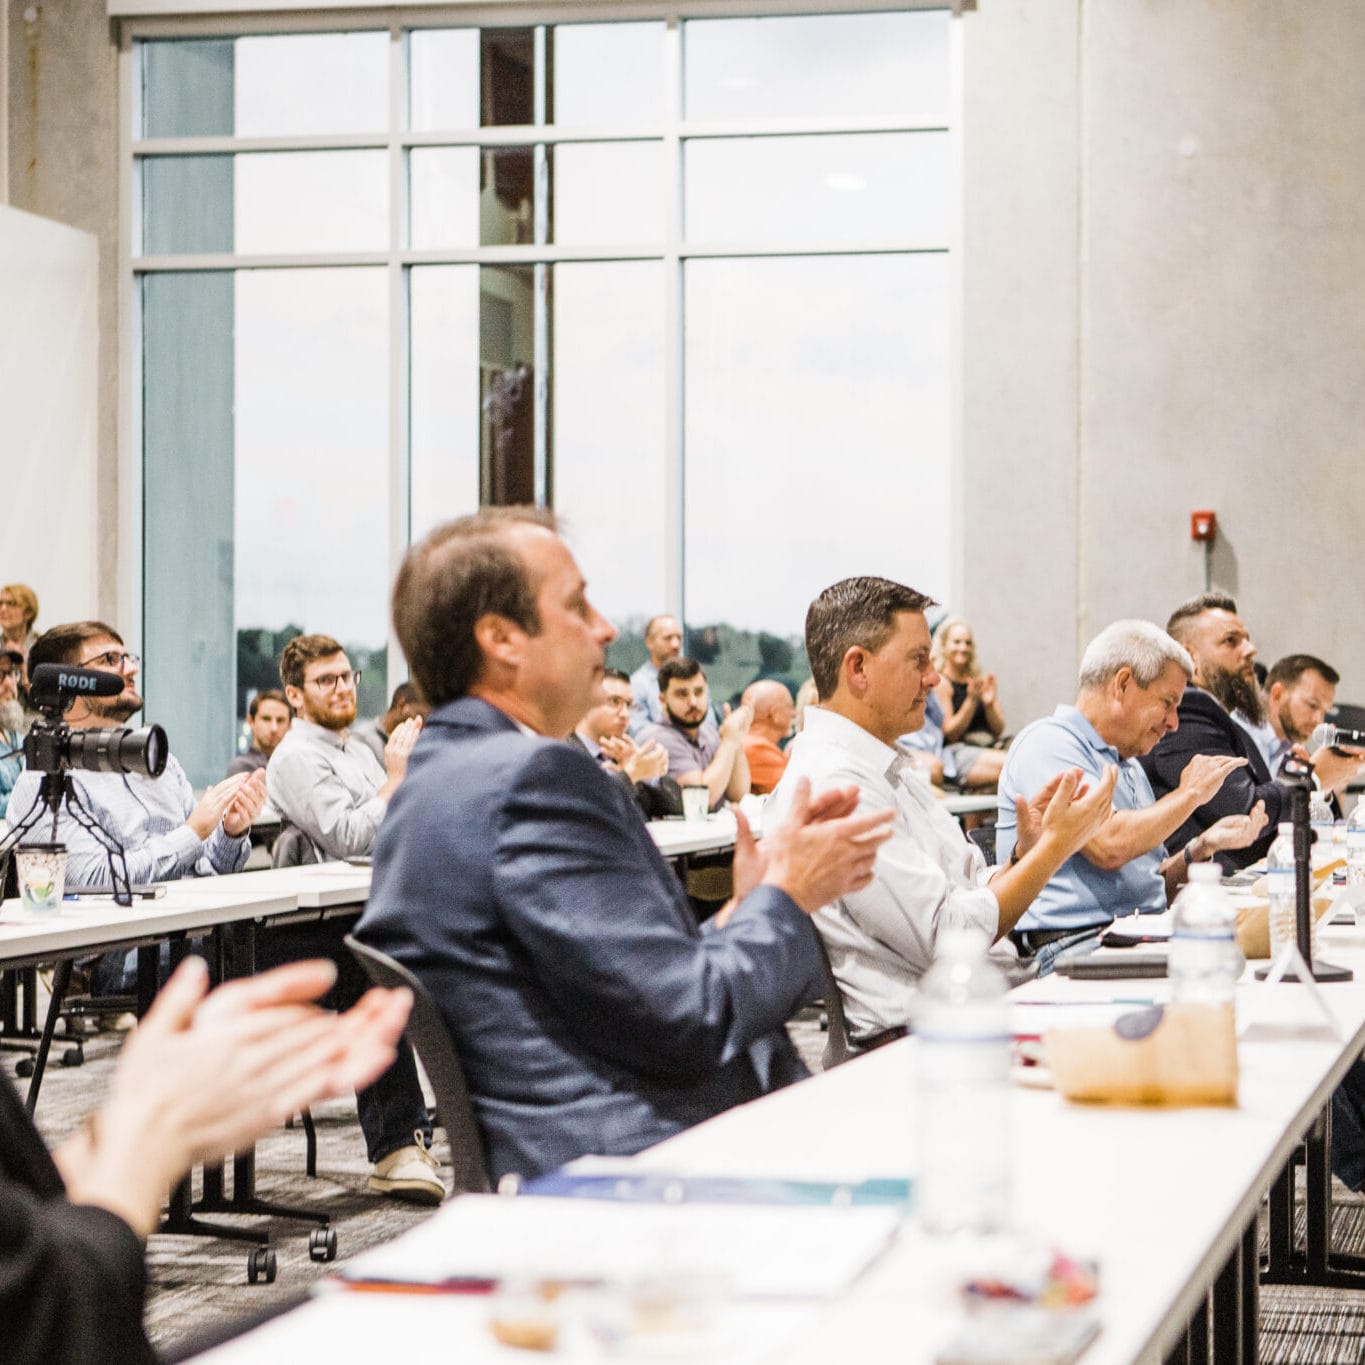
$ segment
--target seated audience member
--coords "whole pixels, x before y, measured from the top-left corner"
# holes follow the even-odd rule
[[[1255,680],[1252,663],[1256,650],[1231,598],[1213,591],[1190,600],[1177,609],[1166,625],[1169,633],[1188,650],[1194,664],[1193,685],[1186,688],[1179,707],[1179,728],[1164,736],[1140,761],[1158,798],[1178,788],[1185,767],[1196,754],[1224,754],[1246,759],[1246,765],[1233,771],[1214,797],[1197,808],[1166,840],[1168,850],[1176,852],[1227,814],[1248,814],[1259,801],[1264,805],[1268,827],[1246,848],[1220,850],[1216,858],[1229,872],[1247,866],[1265,855],[1280,823],[1290,817],[1289,789],[1273,779],[1262,752],[1248,730],[1232,717],[1238,710],[1255,726],[1264,720],[1264,702]],[[1325,749],[1317,758],[1321,779],[1340,783],[1339,758]],[[1359,757],[1350,758],[1353,772],[1360,764]]]
[[[19,698],[19,688],[23,673],[24,657],[16,650],[0,648],[0,809],[2,809],[23,767],[23,756],[21,752],[12,752],[21,748],[26,728],[24,710]]]
[[[924,611],[933,601],[908,587],[879,577],[863,577],[838,581],[815,598],[806,616],[806,648],[821,700],[788,750],[788,768],[767,810],[778,818],[792,808],[806,782],[817,796],[832,784],[856,786],[862,811],[894,814],[892,837],[879,854],[871,883],[842,895],[815,917],[842,995],[852,1041],[864,1050],[905,1034],[916,983],[934,958],[937,935],[943,928],[977,930],[990,943],[1003,968],[1018,970],[1017,954],[1004,938],[1059,867],[1100,829],[1110,810],[1116,772],[1109,768],[1083,795],[1075,769],[1057,775],[1030,800],[1017,800],[1017,850],[1006,866],[990,868],[896,745],[897,738],[921,726],[927,698],[937,683]]]
[[[638,745],[627,734],[632,695],[629,677],[621,670],[607,667],[604,671],[600,694],[568,737],[568,742],[583,750],[605,771],[614,775],[635,801],[645,820],[681,813],[681,798],[675,782],[665,782],[669,757],[659,744]]]
[[[512,1171],[531,1177],[585,1154],[627,1155],[805,1074],[782,1025],[820,987],[821,963],[809,916],[820,904],[867,882],[886,817],[852,814],[853,793],[835,792],[819,803],[796,797],[791,818],[754,843],[741,816],[736,856],[738,896],[710,933],[699,929],[680,887],[619,784],[565,738],[591,702],[615,630],[588,602],[581,572],[543,509],[497,507],[439,528],[407,553],[394,590],[395,632],[419,687],[434,706],[408,774],[379,833],[373,889],[357,934],[417,973],[437,1002],[461,1054],[493,1181]]]
[[[1276,662],[1268,672],[1262,691],[1265,702],[1264,721],[1257,726],[1239,710],[1233,716],[1247,728],[1259,746],[1272,776],[1277,776],[1285,758],[1296,748],[1305,755],[1314,730],[1323,722],[1334,703],[1339,674],[1330,665],[1311,655],[1294,653]],[[1328,746],[1319,749],[1311,758],[1318,785],[1327,793],[1336,796],[1355,777],[1365,762],[1365,751],[1344,746],[1341,753]]]
[[[11,584],[0,587],[0,647],[16,650],[25,658],[38,637],[35,628],[39,610],[38,599],[32,588],[22,584]]]
[[[8,1078],[0,1079],[0,1308],[6,1365],[46,1365],[50,1362],[104,1361],[127,1365],[152,1365],[157,1358],[143,1333],[144,1241],[157,1227],[165,1192],[195,1163],[246,1147],[302,1108],[366,1083],[389,1063],[412,1001],[407,992],[372,991],[344,1016],[326,1015],[311,1004],[332,983],[331,965],[312,961],[223,986],[206,996],[208,976],[201,959],[191,958],[177,970],[121,1051],[108,1095],[88,1125],[49,1154]]]
[[[671,615],[653,617],[646,625],[644,641],[650,657],[630,676],[632,691],[632,710],[629,729],[632,738],[637,737],[646,726],[663,720],[664,714],[660,696],[658,673],[663,664],[680,656],[682,652],[683,634],[681,624]]]
[[[1004,734],[1005,722],[997,701],[997,686],[994,674],[981,674],[976,660],[974,640],[970,627],[961,617],[949,616],[940,623],[933,636],[933,663],[941,678],[936,690],[943,712],[942,728],[947,758],[946,766],[951,766],[957,786],[962,790],[994,790],[1004,761],[1004,753],[990,746]]]
[[[264,769],[273,753],[290,727],[293,717],[293,712],[284,693],[277,689],[263,689],[254,695],[248,707],[248,719],[252,737],[251,746],[243,753],[236,756],[229,765],[227,776]]]
[[[134,773],[74,771],[69,774],[78,798],[95,822],[122,843],[130,883],[141,883],[240,871],[250,854],[249,830],[265,799],[265,779],[259,774],[233,776],[210,788],[198,802],[183,767],[172,753],[158,779]],[[30,669],[45,663],[83,666],[118,674],[123,680],[123,692],[108,698],[78,697],[63,718],[75,730],[125,726],[144,705],[135,687],[139,659],[126,651],[117,632],[102,622],[90,621],[52,627],[35,642],[29,656]],[[67,885],[77,887],[110,882],[107,851],[62,806],[55,837],[68,848]],[[39,794],[41,774],[27,770],[19,775],[8,802],[8,819],[12,827],[27,813]],[[45,831],[51,832],[50,818],[44,822]]]
[[[944,714],[936,692],[930,691],[925,700],[924,723],[919,729],[900,736],[897,741],[897,746],[908,753],[911,763],[936,788],[944,788],[955,775],[951,768],[951,758],[944,743],[942,727]]]
[[[1051,878],[1010,934],[1023,957],[1036,957],[1043,973],[1071,948],[1092,947],[1100,932],[1117,916],[1164,911],[1177,888],[1185,882],[1190,864],[1251,843],[1264,829],[1265,813],[1259,802],[1248,815],[1226,815],[1172,856],[1162,842],[1198,808],[1213,797],[1231,772],[1245,764],[1239,756],[1196,755],[1186,766],[1176,789],[1157,800],[1137,759],[1177,726],[1178,707],[1194,667],[1186,650],[1153,623],[1126,619],[1107,627],[1089,644],[1081,661],[1076,704],[1058,706],[1052,716],[1028,724],[1013,740],[1000,781],[996,857],[1008,859],[1016,836],[1016,800],[1067,769],[1079,769],[1089,780],[1098,780],[1107,768],[1117,767],[1113,815]]]
[[[418,716],[400,722],[387,742],[382,763],[350,728],[355,721],[357,679],[341,646],[332,636],[298,635],[287,644],[281,656],[280,675],[296,718],[268,764],[266,779],[271,801],[284,819],[307,834],[321,860],[370,855],[390,799],[406,772],[408,758],[422,725]]]
[[[666,662],[659,671],[660,700],[665,719],[644,728],[637,737],[641,743],[659,743],[668,754],[669,772],[680,786],[703,785],[709,788],[710,809],[715,810],[727,801],[738,802],[750,789],[750,777],[743,745],[753,716],[749,708],[741,704],[718,727],[711,716],[709,692],[701,665],[691,658],[681,657]]]
[[[793,734],[795,708],[791,693],[783,683],[774,679],[761,679],[749,685],[741,696],[742,704],[750,709],[752,720],[743,744],[744,753],[749,769],[751,791],[758,794],[768,794],[775,788],[786,766],[786,755],[779,746]]]
[[[358,723],[353,730],[354,736],[368,745],[380,762],[384,763],[384,751],[390,737],[401,723],[414,717],[420,719],[424,718],[429,709],[421,699],[416,687],[410,682],[402,682],[395,688],[388,711],[382,717]]]

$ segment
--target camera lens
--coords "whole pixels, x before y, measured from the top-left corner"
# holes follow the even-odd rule
[[[118,728],[102,728],[72,731],[67,738],[67,763],[74,769],[94,772],[135,773],[155,778],[164,771],[167,755],[167,744],[164,730],[157,724],[137,730]]]

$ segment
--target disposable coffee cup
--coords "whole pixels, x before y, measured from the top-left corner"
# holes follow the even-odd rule
[[[710,802],[708,786],[702,785],[681,787],[684,817],[688,821],[703,821],[707,819]]]
[[[67,859],[67,851],[63,843],[20,846],[15,853],[16,873],[22,906],[29,911],[42,912],[51,911],[60,907],[64,896]]]

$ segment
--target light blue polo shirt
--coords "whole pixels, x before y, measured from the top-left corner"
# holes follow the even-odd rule
[[[1062,705],[1049,717],[1028,724],[1011,744],[998,787],[997,860],[1004,865],[1014,848],[1016,832],[1015,796],[1031,797],[1062,770],[1073,766],[1098,781],[1106,764],[1119,767],[1112,803],[1117,810],[1142,810],[1156,803],[1153,790],[1137,759],[1121,760],[1116,749],[1106,743],[1075,705]],[[1115,918],[1134,913],[1157,913],[1167,909],[1165,883],[1159,869],[1167,854],[1163,844],[1110,872],[1100,868],[1077,852],[1056,872],[1016,926],[1020,929],[1061,929],[1106,924]]]

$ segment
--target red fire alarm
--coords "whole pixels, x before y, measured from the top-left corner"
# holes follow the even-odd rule
[[[1215,540],[1217,531],[1216,512],[1212,510],[1196,510],[1191,513],[1190,535],[1193,541],[1203,543],[1211,543]]]

